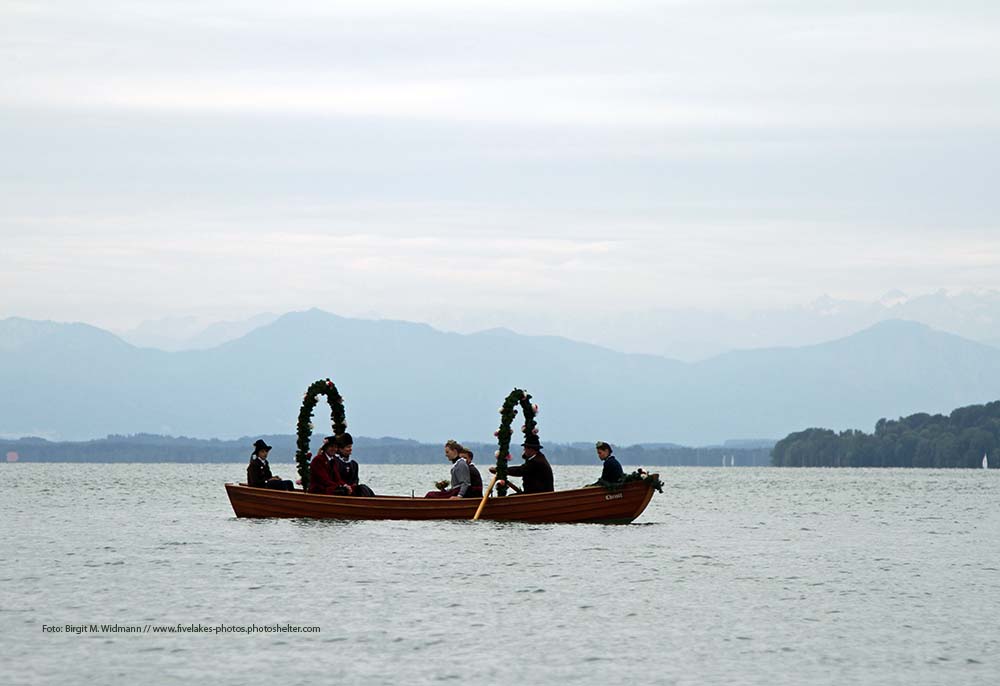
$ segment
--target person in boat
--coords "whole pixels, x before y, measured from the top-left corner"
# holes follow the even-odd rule
[[[276,476],[272,475],[267,458],[268,454],[272,447],[259,438],[255,443],[247,470],[247,484],[253,487],[280,490],[295,490],[291,481],[283,480]]]
[[[613,454],[612,447],[606,442],[601,441],[596,443],[596,451],[599,458],[603,463],[602,473],[599,481],[611,483],[616,483],[620,481],[624,478],[624,471],[618,460]]]
[[[334,461],[338,460],[337,453],[336,436],[326,436],[323,444],[310,464],[309,493],[331,495],[348,495],[348,490],[343,482],[339,483],[335,480],[333,468]]]
[[[462,458],[466,461],[469,467],[470,475],[470,487],[466,492],[464,497],[481,498],[483,494],[483,483],[481,474],[478,469],[473,463],[474,453],[470,450],[464,447],[460,454]]]
[[[449,440],[445,445],[444,450],[445,456],[452,464],[450,479],[450,488],[431,491],[425,494],[425,498],[458,498],[465,497],[471,485],[471,480],[468,462],[461,456],[465,448],[455,440]]]
[[[348,495],[369,497],[376,495],[367,485],[359,483],[359,467],[357,462],[351,458],[353,450],[353,440],[352,435],[346,432],[335,437],[336,458],[331,460],[331,469],[333,481],[340,487],[346,487]]]
[[[537,436],[530,434],[522,445],[524,464],[517,466],[510,466],[507,470],[508,476],[522,477],[523,494],[554,492],[554,481],[551,466],[542,452],[542,447]],[[496,466],[489,468],[490,473],[496,473]],[[503,485],[500,480],[498,484]]]

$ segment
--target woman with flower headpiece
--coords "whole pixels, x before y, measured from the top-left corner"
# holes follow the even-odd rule
[[[461,456],[465,448],[453,439],[446,442],[444,449],[445,456],[452,464],[450,476],[450,482],[446,481],[437,482],[438,490],[426,492],[425,498],[456,498],[465,497],[471,485],[471,480],[468,462]]]

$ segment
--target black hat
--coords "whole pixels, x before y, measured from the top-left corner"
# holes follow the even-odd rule
[[[521,444],[523,448],[524,447],[532,448],[536,450],[541,450],[542,448],[538,436],[531,434],[526,437],[525,442]]]
[[[353,439],[350,433],[345,432],[336,437],[336,445],[341,448],[349,445],[353,445]]]
[[[262,450],[271,450],[272,446],[268,445],[266,442],[259,438],[254,445],[254,450],[253,455]]]

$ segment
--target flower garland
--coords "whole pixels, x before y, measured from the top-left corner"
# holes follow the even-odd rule
[[[662,494],[664,483],[655,474],[651,474],[640,467],[638,470],[622,477],[620,481],[611,482],[600,479],[592,485],[600,486],[610,491],[617,491],[622,489],[627,484],[633,482],[642,481],[657,491]]]
[[[296,461],[303,489],[308,491],[310,464],[312,454],[309,449],[313,430],[312,415],[320,395],[326,396],[330,406],[332,427],[334,436],[345,433],[347,426],[345,419],[344,399],[340,394],[333,382],[328,378],[313,382],[305,392],[297,423],[297,440]]]
[[[532,434],[538,436],[538,431],[535,418],[539,411],[538,405],[533,405],[530,401],[532,396],[522,389],[515,388],[507,397],[499,411],[501,418],[500,428],[493,435],[498,438],[498,449],[495,454],[497,460],[496,471],[498,480],[507,480],[507,465],[511,458],[510,451],[510,445],[512,437],[512,424],[518,413],[517,406],[519,404],[524,414],[525,424],[520,428],[525,437]],[[498,494],[502,496],[506,495],[507,485],[498,486]]]

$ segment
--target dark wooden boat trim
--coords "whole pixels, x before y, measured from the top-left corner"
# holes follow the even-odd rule
[[[236,516],[243,518],[296,518],[362,520],[401,520],[472,519],[480,502],[479,498],[446,500],[393,496],[360,497],[323,495],[255,488],[240,484],[226,483],[226,490]],[[583,523],[628,524],[642,514],[652,497],[653,487],[642,481],[627,483],[621,490],[611,491],[595,486],[549,493],[489,498],[480,518],[485,520],[539,523]]]

